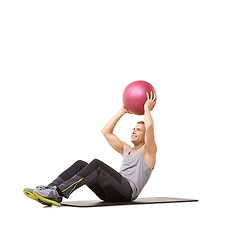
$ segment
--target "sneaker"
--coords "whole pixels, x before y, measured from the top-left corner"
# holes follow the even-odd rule
[[[26,196],[33,200],[35,200],[41,203],[41,204],[48,205],[50,204],[46,204],[45,202],[43,202],[35,196],[33,192],[34,190],[35,189],[28,188],[24,188],[23,191]],[[40,189],[45,188],[44,186],[37,186],[36,189]]]
[[[61,206],[62,198],[58,193],[57,191],[57,187],[55,186],[50,186],[42,188],[37,188],[33,190],[33,194],[41,201],[48,205],[52,205],[53,204],[57,206]]]

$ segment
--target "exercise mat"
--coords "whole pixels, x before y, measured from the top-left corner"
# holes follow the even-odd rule
[[[199,200],[191,199],[180,198],[164,197],[150,197],[148,198],[138,198],[135,200],[131,202],[107,202],[99,200],[95,200],[75,201],[70,201],[62,202],[62,206],[82,207],[93,207],[110,206],[129,205],[147,204],[151,204],[170,203],[189,202],[195,202]]]

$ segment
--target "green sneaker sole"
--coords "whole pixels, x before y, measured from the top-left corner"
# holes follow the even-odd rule
[[[25,188],[24,189],[23,191],[24,193],[27,197],[40,203],[44,205],[50,205],[52,204],[48,204],[44,202],[39,199],[38,198],[37,196],[33,194],[34,193],[30,191]]]
[[[61,206],[61,203],[57,202],[53,200],[48,199],[41,196],[36,193],[34,189],[33,192],[34,196],[35,195],[38,200],[46,204],[47,205],[52,205],[53,204],[57,206]]]

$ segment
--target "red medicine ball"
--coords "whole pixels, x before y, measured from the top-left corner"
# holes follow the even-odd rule
[[[130,113],[138,115],[143,115],[144,113],[144,105],[147,100],[147,94],[146,94],[148,91],[149,97],[151,96],[150,94],[152,90],[153,94],[153,95],[157,93],[156,92],[154,88],[151,84],[147,82],[142,80],[138,80],[131,83],[126,87],[123,93],[123,103],[125,107]]]

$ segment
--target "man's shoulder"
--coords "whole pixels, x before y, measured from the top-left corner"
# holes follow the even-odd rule
[[[132,147],[130,145],[124,142],[123,143],[124,147],[123,145],[123,155],[124,153],[125,152],[127,148]]]

